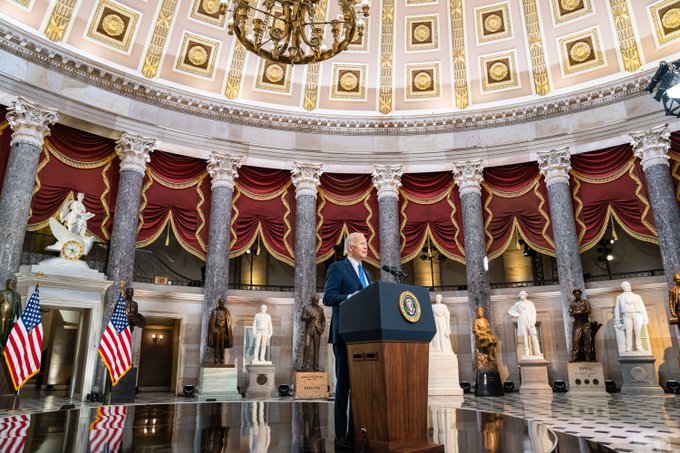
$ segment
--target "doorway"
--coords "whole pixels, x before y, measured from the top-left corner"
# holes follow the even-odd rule
[[[142,332],[138,378],[137,385],[141,391],[172,391],[176,388],[179,344],[179,335],[180,319],[153,317],[147,317],[147,325]]]

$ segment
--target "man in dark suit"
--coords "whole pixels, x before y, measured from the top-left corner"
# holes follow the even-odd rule
[[[335,441],[336,447],[345,448],[351,448],[354,440],[353,426],[349,396],[350,388],[347,351],[345,343],[338,334],[339,322],[339,308],[340,304],[371,283],[370,277],[363,267],[362,262],[367,255],[368,248],[366,239],[363,234],[357,232],[349,234],[345,240],[345,250],[347,258],[332,264],[328,270],[325,282],[323,304],[333,307],[329,340],[333,345],[335,360],[336,383],[334,420],[335,424]]]

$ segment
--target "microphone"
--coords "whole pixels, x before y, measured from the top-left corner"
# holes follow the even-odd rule
[[[401,279],[408,277],[408,274],[405,273],[400,269],[396,267],[392,266],[383,265],[381,269],[389,273],[395,277]]]

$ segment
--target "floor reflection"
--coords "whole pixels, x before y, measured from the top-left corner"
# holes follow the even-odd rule
[[[129,406],[105,406],[66,411],[13,416],[0,419],[0,451],[53,452],[91,451],[96,453],[121,451],[228,452],[333,452],[332,421],[332,402],[299,402],[285,400],[280,401],[250,401],[240,402],[165,404]],[[430,436],[433,443],[444,444],[447,453],[484,452],[488,453],[545,452],[555,451],[558,438],[562,446],[575,446],[579,452],[605,451],[578,438],[562,434],[558,436],[541,424],[507,415],[459,408],[463,399],[454,400],[432,401],[428,409]],[[561,447],[559,451],[572,451]]]

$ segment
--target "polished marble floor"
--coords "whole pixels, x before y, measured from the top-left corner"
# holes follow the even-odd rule
[[[125,409],[125,415],[101,409],[98,403],[72,402],[57,393],[38,395],[25,394],[17,411],[0,411],[0,417],[56,411],[31,417],[29,433],[25,451],[86,451],[91,444],[94,422],[98,420],[102,426],[112,426],[107,420],[117,420],[125,429],[120,429],[120,446],[133,451],[267,451],[273,452],[333,451],[332,422],[332,401],[301,403],[288,398],[254,401],[196,404],[195,399],[175,396],[164,393],[141,393],[134,406]],[[581,398],[563,394],[533,396],[511,393],[504,397],[478,398],[471,396],[455,399],[438,398],[430,400],[431,435],[434,441],[446,444],[448,453],[461,452],[512,452],[549,451],[556,435],[559,452],[577,452],[582,453],[602,451],[639,452],[680,452],[680,397],[670,395],[654,397],[610,396]],[[62,406],[73,403],[76,410],[58,411]]]

